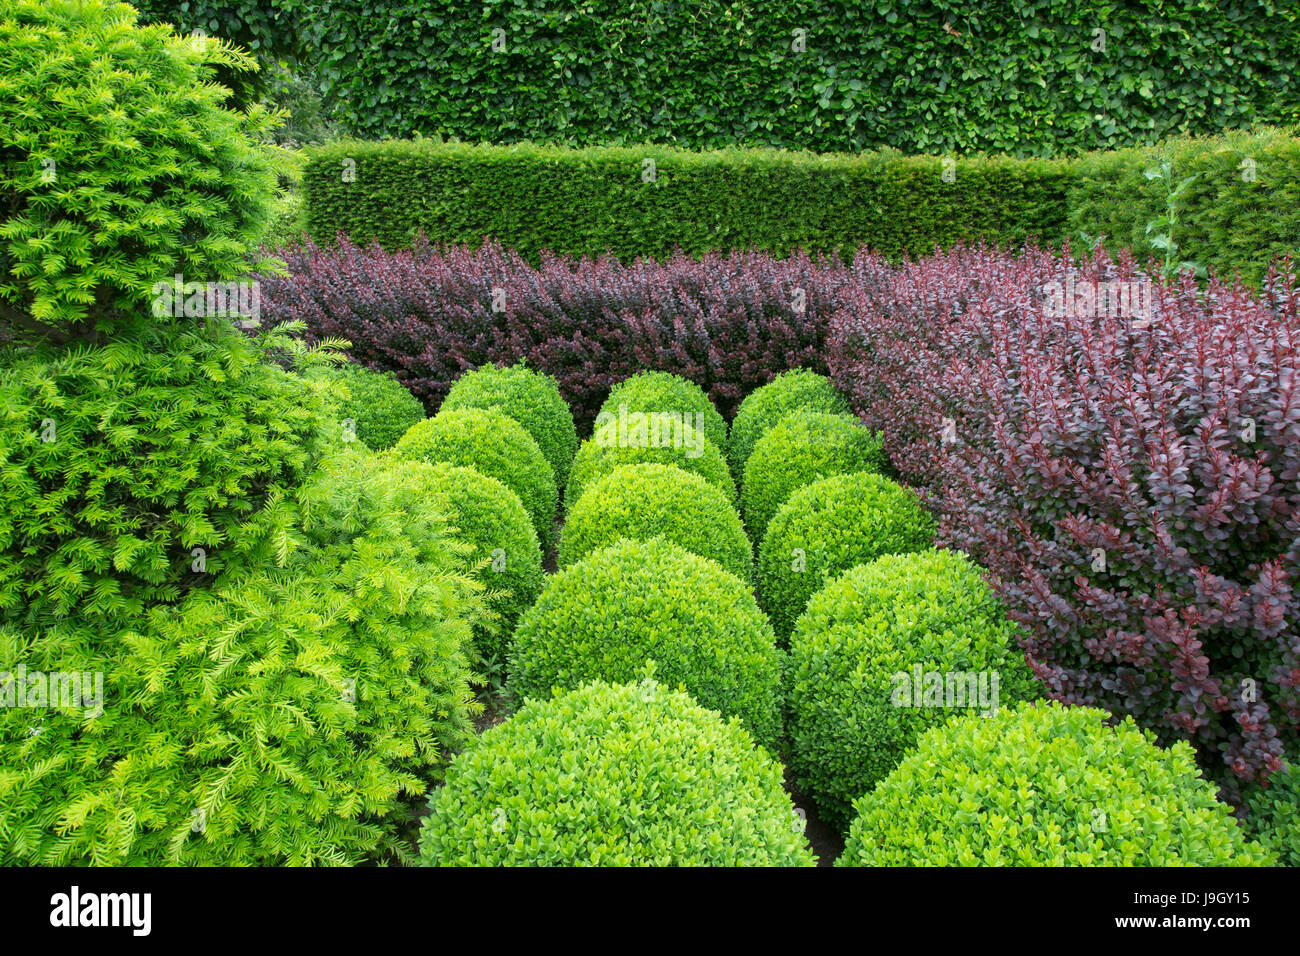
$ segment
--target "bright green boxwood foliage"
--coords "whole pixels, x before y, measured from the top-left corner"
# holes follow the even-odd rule
[[[886,554],[907,553],[929,549],[934,539],[935,523],[911,491],[881,476],[864,472],[822,478],[795,491],[768,525],[758,553],[757,579],[760,604],[767,612],[780,639],[786,639],[811,596],[831,578],[848,569]]]
[[[281,333],[251,339],[232,328],[201,331],[144,326],[100,348],[12,350],[0,357],[0,618],[29,620],[77,613],[87,620],[136,620],[151,603],[176,601],[195,581],[191,567],[202,556],[207,570],[199,582],[236,565],[253,566],[287,534],[287,518],[278,499],[305,480],[327,449],[341,445],[342,434],[325,396],[305,380],[266,361],[267,350],[294,350],[295,342]]]
[[[779,374],[772,381],[750,393],[742,402],[732,423],[728,452],[733,475],[737,480],[743,478],[744,468],[756,442],[786,415],[796,410],[813,411],[847,415],[851,413],[850,405],[826,377],[808,369],[798,368]]]
[[[201,43],[178,37],[166,26],[137,27],[135,11],[127,4],[90,0],[9,0],[0,14],[0,298],[0,327],[62,341],[93,338],[153,318],[154,285],[181,274],[189,281],[232,281],[248,273],[258,242],[274,216],[280,150],[260,142],[276,121],[258,106],[241,113],[225,108],[226,90],[211,81],[214,67],[250,64],[249,58],[212,38]]]
[[[1037,154],[1126,145],[1182,131],[1211,131],[1295,118],[1300,111],[1300,14],[1293,4],[1146,0],[1101,6],[1091,0],[988,0],[977,7],[947,1],[924,4],[890,0],[700,0],[690,3],[637,0],[575,4],[566,0],[409,0],[398,15],[368,0],[337,0],[314,9],[312,19],[330,30],[320,58],[328,92],[338,98],[340,119],[363,137],[443,135],[471,142],[678,143],[696,148],[742,143],[856,153],[877,146],[963,154],[976,150]],[[821,207],[810,197],[806,217],[816,219]],[[1105,30],[1105,48],[1094,49],[1098,27]]]
[[[647,677],[636,683],[613,685],[596,681],[544,701],[531,701],[509,720],[487,731],[474,749],[456,758],[444,786],[434,793],[420,834],[420,859],[426,865],[515,866],[808,866],[816,863],[802,832],[802,823],[782,785],[781,765],[757,747],[738,721],[727,722],[692,699]]]
[[[745,582],[753,581],[752,549],[734,507],[724,493],[701,477],[673,466],[650,463],[620,467],[592,482],[580,500],[568,512],[558,551],[558,565],[563,568],[623,538],[642,539],[661,537],[697,555],[712,559]]]
[[[833,475],[857,472],[879,472],[885,461],[881,437],[863,426],[852,415],[796,410],[784,416],[756,442],[745,466],[741,492],[741,504],[746,527],[755,543],[761,542],[769,521],[794,491],[810,482]]]
[[[539,541],[532,522],[517,495],[495,478],[482,474],[473,468],[441,462],[433,463],[404,461],[394,457],[381,459],[384,468],[419,486],[430,505],[447,515],[456,537],[473,545],[474,577],[485,589],[485,602],[495,617],[475,627],[475,643],[483,663],[504,662],[508,640],[522,612],[533,604],[543,583],[543,560]]]
[[[925,733],[892,774],[855,804],[857,815],[837,866],[1242,866],[1275,864],[1269,851],[1246,839],[1212,785],[1199,775],[1191,746],[1181,741],[1163,750],[1128,718],[1114,728],[1106,711],[1039,701],[1000,711],[995,717],[963,716]]]
[[[424,406],[390,373],[382,373],[351,363],[325,369],[320,374],[343,386],[336,395],[339,419],[346,425],[350,420],[356,438],[371,450],[380,451],[391,448],[413,425],[425,419]]]
[[[535,441],[518,422],[498,411],[473,408],[459,408],[444,411],[413,426],[394,446],[394,455],[411,460],[440,461],[471,467],[498,480],[517,495],[528,512],[544,549],[551,547],[555,536],[557,493],[553,470]]]
[[[1300,867],[1300,765],[1292,761],[1268,780],[1267,786],[1254,785],[1247,793],[1245,830],[1273,853],[1283,866]]]
[[[634,679],[647,659],[656,661],[658,675],[671,686],[682,686],[704,706],[741,719],[758,742],[775,749],[780,733],[780,675],[782,658],[770,626],[745,583],[713,562],[658,538],[645,541],[623,540],[551,576],[535,605],[522,616],[510,650],[510,687],[521,697],[545,698],[556,687],[570,689],[587,680],[625,681]]]
[[[786,688],[791,770],[798,786],[815,800],[825,821],[846,830],[853,802],[892,771],[920,733],[950,718],[956,709],[971,708],[986,713],[1038,695],[1037,685],[1016,640],[1016,631],[999,600],[985,584],[978,568],[959,552],[933,551],[902,555],[888,555],[848,571],[814,595],[791,637]]]
[[[510,367],[484,366],[464,374],[454,383],[441,406],[442,410],[469,407],[495,409],[518,421],[534,439],[553,468],[557,488],[563,488],[578,445],[577,431],[572,414],[552,376],[526,367],[523,363]]]
[[[574,460],[565,494],[565,509],[572,509],[580,499],[589,483],[623,465],[646,463],[670,465],[699,475],[725,493],[730,501],[736,502],[736,489],[725,460],[719,449],[691,425],[683,422],[675,434],[676,439],[663,437],[658,445],[652,443],[653,437],[643,438],[629,431],[630,443],[621,443],[616,421],[597,428],[593,437],[583,442]]]
[[[404,831],[413,822],[413,802],[441,773],[450,754],[472,739],[474,712],[467,656],[471,626],[483,613],[478,586],[467,575],[469,556],[436,509],[424,503],[421,482],[376,468],[373,460],[353,452],[312,478],[291,501],[295,522],[284,559],[248,574],[226,574],[210,587],[195,588],[179,605],[158,607],[111,630],[74,615],[42,627],[0,628],[0,670],[101,672],[103,714],[76,709],[0,708],[0,859],[7,865],[275,865],[346,864],[409,856]]]
[[[725,455],[728,445],[727,426],[725,421],[699,385],[673,373],[649,370],[638,373],[620,382],[613,387],[598,413],[596,427],[624,413],[620,410],[626,408],[626,414],[667,412],[682,417],[698,430],[702,430],[708,439]]]

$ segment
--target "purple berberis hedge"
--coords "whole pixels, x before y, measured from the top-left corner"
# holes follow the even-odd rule
[[[262,312],[272,321],[303,320],[312,339],[339,337],[352,341],[354,358],[372,368],[391,371],[432,411],[461,372],[488,363],[514,363],[520,359],[555,376],[580,425],[590,424],[611,385],[643,368],[671,371],[698,383],[727,418],[744,396],[785,369],[804,366],[823,371],[827,323],[851,275],[838,259],[797,256],[782,260],[764,254],[738,252],[695,259],[680,254],[664,262],[575,259],[544,255],[538,267],[491,241],[476,249],[418,244],[412,250],[387,252],[376,244],[363,249],[341,238],[337,248],[295,247],[278,250],[288,266],[289,276],[262,276]]]
[[[939,542],[965,550],[985,566],[1025,631],[1029,660],[1053,697],[1131,715],[1166,740],[1189,739],[1227,791],[1271,773],[1300,740],[1300,599],[1295,590],[1300,557],[1300,301],[1289,265],[1276,266],[1260,292],[1212,281],[1201,291],[1189,276],[1170,286],[1147,278],[1130,259],[1082,258],[1030,248],[1015,256],[984,248],[962,247],[893,269],[865,256],[847,305],[831,320],[831,373],[872,426],[884,430],[887,451],[903,478],[921,487],[940,521]]]

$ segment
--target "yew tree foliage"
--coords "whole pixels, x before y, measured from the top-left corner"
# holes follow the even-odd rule
[[[0,618],[33,620],[77,614],[94,621],[135,619],[149,604],[175,600],[227,568],[254,563],[282,548],[287,518],[281,503],[285,492],[301,483],[340,434],[324,395],[302,379],[266,362],[267,349],[294,344],[284,333],[251,340],[235,330],[167,330],[144,327],[105,346],[11,350],[0,355]]]
[[[160,321],[150,312],[151,284],[181,271],[195,281],[237,278],[246,271],[275,186],[274,156],[255,143],[267,117],[229,111],[205,64],[235,57],[212,43],[192,46],[161,27],[137,28],[126,4],[15,1],[0,11],[0,585],[0,864],[337,864],[404,857],[411,803],[472,735],[471,634],[489,618],[470,546],[453,535],[445,502],[432,499],[411,469],[388,472],[343,439],[325,384],[286,369],[310,370],[326,361],[283,326],[251,339],[222,316]],[[74,701],[26,693],[45,684],[23,679],[24,704],[11,703],[23,672],[91,682]]]
[[[257,140],[275,122],[260,106],[237,112],[223,105],[229,91],[211,81],[215,66],[245,63],[247,56],[211,37],[202,42],[176,36],[167,25],[139,27],[132,7],[103,0],[9,0],[0,13],[0,337],[20,331],[63,341],[105,333],[148,317],[152,286],[179,273],[202,282],[236,279],[245,274],[259,239],[271,220],[280,161],[276,149]]]
[[[382,470],[357,454],[342,454],[295,494],[288,555],[246,574],[226,574],[177,605],[159,605],[135,620],[109,628],[74,617],[42,628],[0,628],[0,670],[101,672],[103,713],[74,709],[0,709],[0,860],[7,864],[186,865],[283,865],[344,864],[409,852],[399,835],[412,818],[410,803],[472,734],[468,630],[482,614],[481,588],[470,579],[468,546],[455,539],[417,474]]]
[[[1300,733],[1300,598],[1293,583],[1300,563],[1300,299],[1289,265],[1275,267],[1259,293],[1213,280],[1200,292],[1189,275],[1169,286],[1142,276],[1131,260],[1087,259],[1028,249],[1018,256],[965,246],[891,271],[867,257],[856,265],[864,280],[832,323],[833,377],[886,439],[886,450],[903,478],[922,487],[939,520],[939,543],[965,550],[988,569],[1012,613],[1029,630],[1024,648],[1050,695],[1132,716],[1166,741],[1189,739],[1207,767],[1234,787],[1276,770]],[[1111,281],[1151,283],[1151,314],[1121,317],[1083,301],[1082,290]],[[1043,286],[1074,277],[1075,309],[1055,309]]]

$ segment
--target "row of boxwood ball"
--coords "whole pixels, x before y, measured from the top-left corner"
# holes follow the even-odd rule
[[[932,549],[931,519],[909,491],[885,477],[880,438],[862,427],[827,380],[807,370],[790,371],[749,395],[729,428],[699,387],[669,373],[643,372],[613,388],[591,438],[579,445],[572,416],[550,377],[520,366],[476,369],[460,378],[433,419],[394,380],[348,366],[343,406],[358,439],[383,456],[425,469],[430,498],[441,502],[476,553],[495,618],[474,628],[483,665],[508,665],[510,687],[525,705],[454,761],[421,831],[421,859],[430,864],[814,864],[777,757],[784,754],[795,782],[848,838],[840,864],[1253,864],[1271,862],[1266,850],[1246,841],[1183,745],[1163,750],[1128,721],[1115,727],[1104,712],[1043,702],[1001,606],[965,555]],[[933,674],[998,676],[995,707],[954,709],[925,696]],[[553,547],[561,488],[566,511],[555,574],[543,583],[543,552]],[[900,699],[900,674],[924,680]]]

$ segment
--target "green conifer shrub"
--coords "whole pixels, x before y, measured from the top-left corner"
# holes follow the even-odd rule
[[[770,626],[745,583],[716,564],[659,538],[644,541],[622,540],[549,577],[535,605],[524,614],[510,643],[510,686],[519,697],[546,698],[555,687],[570,689],[587,680],[633,681],[647,660],[655,660],[658,674],[669,686],[681,686],[704,706],[741,719],[757,741],[774,750],[780,734],[780,686],[782,658]]]
[[[286,335],[251,340],[234,329],[192,330],[143,327],[102,347],[12,349],[0,354],[0,618],[31,621],[76,613],[89,621],[133,620],[154,602],[170,602],[236,564],[254,565],[288,532],[281,497],[303,482],[325,451],[342,443],[326,397],[308,382],[265,361],[267,349],[294,346]]]
[[[1106,710],[1039,701],[1000,711],[995,717],[961,716],[926,732],[894,771],[855,804],[856,813],[839,866],[1239,866],[1275,865],[1270,851],[1246,839],[1212,785],[1199,774],[1190,745],[1181,741],[1163,750],[1128,717],[1114,727]]]
[[[31,334],[58,342],[93,341],[140,321],[153,321],[154,286],[183,275],[184,281],[215,282],[241,279],[256,263],[256,247],[275,214],[278,171],[284,167],[283,151],[263,141],[276,120],[258,105],[240,113],[223,105],[229,91],[211,81],[216,68],[252,65],[250,58],[214,37],[178,37],[168,25],[137,26],[134,8],[105,0],[9,0],[0,14],[0,326],[0,332]]]
[[[960,552],[933,551],[887,556],[849,570],[814,595],[791,637],[785,687],[791,770],[799,788],[815,800],[824,821],[847,829],[853,801],[868,791],[897,765],[920,733],[966,708],[987,714],[1038,695],[1039,690],[1016,639],[1016,629],[974,565]]]
[[[633,375],[614,385],[598,413],[598,426],[602,418],[616,418],[623,407],[629,412],[653,413],[658,412],[676,413],[704,432],[707,438],[725,455],[728,445],[727,425],[722,416],[699,385],[679,375],[664,371],[646,370]]]
[[[770,521],[759,548],[756,575],[760,605],[767,612],[780,639],[786,640],[811,596],[841,572],[885,554],[914,552],[930,548],[934,537],[934,521],[911,491],[884,477],[865,471],[820,479],[795,490]]]
[[[742,515],[753,542],[761,542],[768,523],[790,494],[802,486],[831,475],[859,472],[879,472],[885,461],[880,435],[865,428],[851,415],[796,410],[789,413],[757,440],[745,466],[741,492]]]
[[[462,375],[452,386],[439,410],[469,407],[495,409],[518,421],[535,440],[554,470],[557,488],[564,488],[572,461],[578,447],[577,431],[572,414],[553,377],[520,364],[511,367],[483,366]]]
[[[413,426],[399,440],[392,450],[396,456],[410,460],[439,461],[470,467],[498,480],[518,496],[529,514],[544,550],[554,544],[557,503],[557,489],[552,468],[537,444],[521,424],[499,411],[466,407],[446,410]]]
[[[698,475],[670,465],[645,463],[621,466],[591,482],[586,492],[567,514],[558,552],[558,565],[563,568],[623,538],[641,539],[661,537],[693,553],[710,559],[748,583],[754,578],[750,543],[734,507],[723,492]]]
[[[803,834],[802,822],[783,788],[780,763],[755,745],[739,721],[726,721],[688,696],[645,676],[640,682],[612,685],[594,681],[550,699],[528,702],[516,715],[485,733],[479,746],[455,759],[444,786],[434,793],[420,835],[420,859],[426,865],[513,866],[809,866],[815,863]]]
[[[177,606],[162,605],[111,630],[74,616],[43,627],[7,628],[0,637],[0,669],[102,674],[102,710],[0,708],[0,858],[5,864],[186,865],[276,865],[349,864],[403,856],[411,803],[473,734],[468,651],[471,626],[483,613],[479,586],[469,577],[468,547],[449,535],[447,520],[426,498],[419,477],[378,469],[369,457],[347,453],[301,488],[292,510],[297,517],[284,559],[251,573],[223,575],[212,587],[196,588]]]
[[[851,409],[847,401],[827,378],[809,369],[797,368],[780,374],[748,395],[741,403],[732,422],[728,450],[733,476],[739,482],[743,477],[745,466],[756,442],[788,413],[798,410],[817,411],[835,414],[851,414]]]

